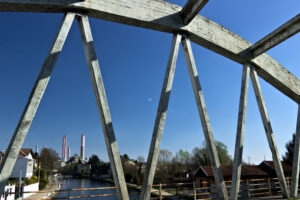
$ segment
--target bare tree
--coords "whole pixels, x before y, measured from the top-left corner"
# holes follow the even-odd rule
[[[138,156],[137,161],[139,163],[143,163],[145,160],[146,159],[142,156]]]

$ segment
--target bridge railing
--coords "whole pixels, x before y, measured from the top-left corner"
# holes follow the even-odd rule
[[[197,183],[181,183],[159,184],[153,185],[153,190],[152,194],[158,196],[154,199],[161,199],[159,200],[166,199],[176,199],[182,197],[189,199],[198,200],[218,199],[217,189],[215,183],[207,181],[202,181],[201,184]],[[278,179],[279,178],[263,178],[259,179],[251,179],[241,180],[240,185],[239,199],[251,199],[259,197],[281,196],[282,194]],[[230,196],[231,186],[231,181],[225,181],[226,186],[228,194]],[[291,177],[286,177],[287,187],[290,189]]]
[[[218,199],[216,186],[214,182],[205,181],[201,181],[201,184],[193,182],[191,183],[177,183],[157,184],[153,184],[151,200],[157,199],[161,200],[166,199],[176,199],[183,198],[197,200],[201,200]],[[260,197],[274,196],[278,196],[282,195],[281,190],[279,183],[278,178],[264,178],[260,179],[251,179],[241,180],[240,185],[241,183],[239,197],[242,199],[250,199]],[[115,190],[117,187],[99,187],[95,188],[91,188],[65,189],[56,190],[28,191],[22,193],[57,193],[66,193],[66,195],[62,197],[58,196],[59,197],[44,198],[40,200],[47,200],[70,199],[93,198],[100,197],[117,196],[117,192],[109,192],[102,194],[76,195],[72,196],[72,193],[76,192],[85,191],[108,190]],[[132,200],[138,200],[139,193],[138,190],[142,187],[138,185],[131,184],[127,187],[132,188],[138,191],[129,193],[130,196],[135,195],[137,196],[130,199]],[[229,195],[230,195],[231,185],[231,181],[225,181],[226,187]],[[291,177],[287,177],[286,180],[288,188],[290,189]],[[6,195],[16,194],[13,191]]]

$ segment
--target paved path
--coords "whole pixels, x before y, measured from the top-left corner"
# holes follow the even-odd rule
[[[37,200],[41,199],[46,196],[50,195],[51,192],[49,191],[56,191],[54,190],[58,189],[58,184],[54,182],[50,182],[43,191],[48,191],[44,193],[37,193],[32,195],[28,197],[23,199],[24,200]]]

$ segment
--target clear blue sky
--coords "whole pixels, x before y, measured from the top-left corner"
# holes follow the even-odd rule
[[[119,148],[121,154],[127,153],[130,157],[135,158],[140,155],[147,157],[164,74],[169,53],[172,35],[155,31],[94,19],[90,19],[91,25],[105,86]],[[68,135],[68,144],[72,149],[72,154],[80,152],[80,134],[86,133],[86,155],[97,154],[103,160],[108,160],[105,144],[90,79],[77,24],[74,23],[55,68],[44,96],[23,147],[34,148],[36,144],[53,148],[61,155],[62,135]],[[62,14],[18,13],[0,13],[1,34],[0,41],[0,98],[0,131],[1,135],[0,150],[5,150],[20,117],[35,80],[51,44],[62,18]],[[234,149],[242,67],[241,65],[201,47],[193,44],[193,49],[215,139],[226,144],[232,157]],[[268,0],[262,1],[258,0],[238,1],[210,1],[200,14],[224,26],[253,43],[299,13],[300,7],[300,0],[280,1]],[[180,49],[174,83],[161,148],[168,149],[174,153],[180,149],[191,150],[202,143],[204,138],[182,50]],[[291,100],[261,79],[263,93],[281,156],[285,151],[285,143],[290,140],[296,126],[297,105]],[[249,92],[249,96],[245,135],[244,160],[257,163],[265,159],[272,159],[251,85]],[[267,52],[300,79],[300,35],[298,34]],[[183,1],[176,0],[172,2],[183,5]]]

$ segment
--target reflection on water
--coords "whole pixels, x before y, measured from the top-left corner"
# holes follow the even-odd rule
[[[115,186],[113,184],[97,180],[83,179],[63,179],[62,182],[61,189],[69,189],[90,188],[107,187],[111,187]],[[85,196],[90,195],[111,194],[116,194],[116,189],[106,189],[104,190],[99,190],[79,191],[73,191],[71,192],[71,196]],[[82,198],[78,198],[78,199],[85,200],[118,200],[118,196],[107,196],[105,197]],[[68,194],[67,192],[61,192],[54,197],[57,198],[65,198],[69,195]],[[130,199],[138,199],[139,195],[137,194],[132,194],[134,195],[130,195]],[[137,191],[135,190],[129,189],[129,193],[137,193]]]

